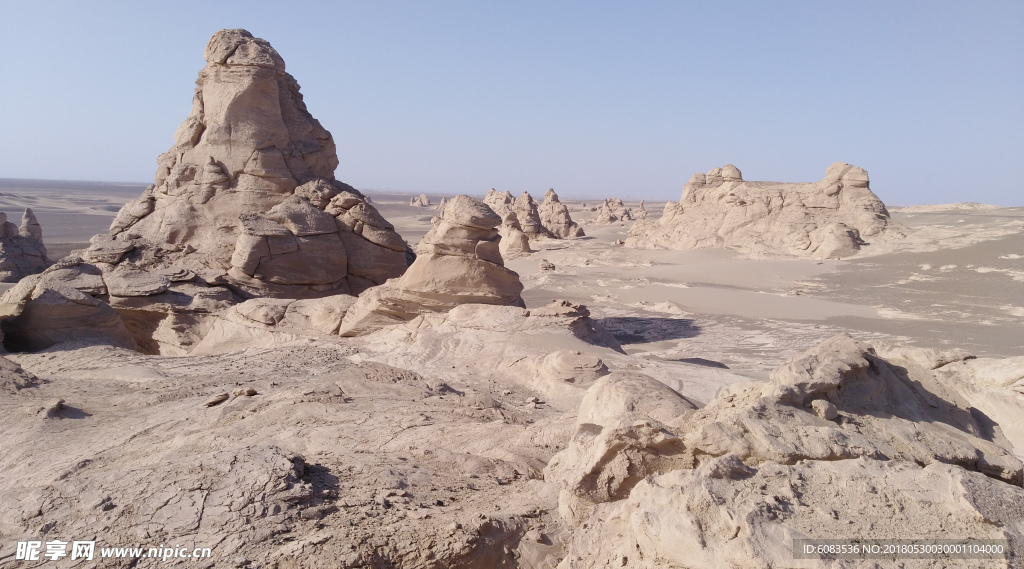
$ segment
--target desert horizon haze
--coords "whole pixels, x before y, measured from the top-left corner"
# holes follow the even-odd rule
[[[677,200],[682,186],[693,173],[726,163],[737,164],[751,180],[811,182],[820,178],[822,166],[841,160],[867,169],[882,200],[896,204],[974,201],[1006,206],[1024,205],[1017,167],[1024,152],[1024,7],[1019,2],[783,3],[543,3],[296,3],[287,10],[268,2],[178,2],[174,6],[126,2],[83,3],[61,1],[42,3],[0,2],[0,60],[8,87],[0,92],[0,177],[149,183],[158,154],[192,101],[181,89],[203,65],[200,47],[216,29],[244,27],[288,53],[289,71],[299,78],[308,107],[336,138],[341,162],[338,175],[360,189],[478,195],[490,188],[539,194],[551,186],[569,198],[616,196],[657,201]]]

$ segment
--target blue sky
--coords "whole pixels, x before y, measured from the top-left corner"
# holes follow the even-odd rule
[[[335,175],[359,188],[437,193],[481,193],[490,187],[537,194],[552,186],[564,196],[610,196],[678,200],[682,185],[694,173],[732,162],[751,180],[808,181],[819,179],[832,161],[845,161],[868,169],[873,189],[888,203],[983,202],[1024,206],[1024,2],[361,2],[0,2],[0,177],[149,182],[158,156],[171,146],[174,129],[187,116],[206,41],[216,29],[241,27],[273,43],[302,87],[308,108],[335,137],[341,163]]]

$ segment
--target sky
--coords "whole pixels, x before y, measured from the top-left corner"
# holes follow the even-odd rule
[[[218,28],[244,28],[276,47],[300,85],[309,111],[335,136],[340,162],[336,177],[364,190],[482,194],[489,188],[540,195],[551,186],[564,197],[607,197],[677,200],[690,175],[732,162],[748,180],[805,182],[820,179],[831,162],[844,161],[867,169],[873,190],[889,204],[976,202],[1024,206],[1024,2],[865,1],[631,2],[516,1],[232,2],[69,2],[0,0],[0,178],[151,182],[157,156],[172,146],[175,128],[188,114],[205,44]]]

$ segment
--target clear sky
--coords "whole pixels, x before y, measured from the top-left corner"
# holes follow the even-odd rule
[[[187,116],[206,41],[217,29],[243,27],[274,45],[301,86],[309,110],[336,138],[341,163],[335,175],[359,188],[436,193],[483,193],[488,187],[537,194],[552,186],[563,195],[678,200],[682,185],[694,173],[733,162],[750,180],[809,181],[820,179],[830,163],[842,160],[868,169],[873,190],[889,203],[983,202],[1024,206],[1024,2],[860,1],[696,2],[483,2],[189,2],[185,1],[69,2],[0,0],[0,177],[149,182],[157,155],[171,147],[174,129]]]

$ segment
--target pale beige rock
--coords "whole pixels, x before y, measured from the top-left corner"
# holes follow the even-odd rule
[[[493,188],[490,188],[487,193],[483,201],[487,205],[496,213],[503,218],[514,211],[513,207],[515,200],[511,193],[507,191],[499,192]]]
[[[560,485],[559,511],[568,524],[577,525],[588,516],[596,504],[626,498],[633,486],[650,473],[673,466],[687,466],[693,459],[685,455],[682,440],[662,428],[664,423],[687,417],[697,409],[697,405],[655,379],[640,373],[622,372],[607,375],[597,380],[588,390],[580,405],[576,420],[576,430],[566,449],[555,456],[545,470],[545,478]]]
[[[729,248],[754,256],[776,255],[818,258],[844,258],[856,255],[873,240],[902,238],[904,230],[890,219],[886,206],[870,191],[866,170],[838,162],[829,167],[824,178],[818,182],[794,184],[744,181],[738,169],[731,165],[714,169],[706,174],[695,174],[685,186],[680,203],[668,203],[661,218],[656,221],[643,221],[632,226],[626,243],[629,247],[670,249]]]
[[[203,337],[188,353],[195,355],[207,355],[224,353],[246,348],[267,349],[314,338],[328,342],[337,332],[343,317],[357,299],[351,295],[336,295],[317,299],[291,299],[263,298],[251,299],[213,314],[206,323]]]
[[[769,462],[751,469],[732,455],[722,455],[695,469],[678,469],[637,482],[627,499],[598,505],[572,537],[562,565],[565,569],[624,566],[644,569],[802,567],[830,567],[836,565],[822,560],[794,560],[793,539],[849,539],[850,535],[870,536],[874,539],[907,539],[909,527],[915,539],[948,539],[949,534],[970,535],[977,539],[1007,539],[1016,544],[1024,535],[1017,520],[1024,509],[1024,492],[1014,486],[950,465],[934,463],[924,467],[909,462],[868,460],[806,461],[790,465]],[[943,566],[972,567],[984,562],[973,560]],[[930,559],[918,566],[934,566]]]
[[[432,205],[427,195],[425,194],[420,194],[419,196],[415,196],[410,199],[409,205],[413,207],[429,207]]]
[[[567,207],[559,201],[557,194],[552,188],[545,193],[544,200],[537,208],[541,223],[553,237],[562,239],[567,238],[583,237],[585,234],[580,226],[572,220]]]
[[[446,206],[448,201],[446,197],[442,196],[440,200],[436,206],[434,206],[434,209],[438,211],[443,211]]]
[[[338,162],[332,137],[307,111],[295,81],[285,70],[284,62],[270,44],[242,30],[223,30],[213,35],[205,50],[207,65],[199,74],[192,112],[175,134],[175,146],[159,158],[155,184],[122,208],[112,224],[110,236],[96,241],[82,256],[89,262],[119,263],[130,260],[144,270],[171,264],[200,277],[203,283],[218,285],[229,283],[252,295],[300,298],[358,291],[401,274],[406,246],[403,241],[357,190],[333,179]],[[359,239],[353,249],[384,248],[369,256],[387,258],[379,271],[350,266],[349,242]]]
[[[644,200],[641,200],[640,204],[636,212],[633,212],[633,218],[636,220],[645,220],[648,214],[647,209],[646,211]]]
[[[417,247],[418,257],[402,277],[364,293],[346,314],[339,333],[346,336],[367,334],[385,325],[404,322],[426,312],[445,312],[461,304],[489,304],[522,306],[521,292],[523,288],[516,273],[505,268],[499,249],[500,237],[496,228],[502,220],[486,205],[463,194],[449,200],[445,210],[434,219],[431,229],[422,239]]]
[[[568,350],[559,350],[542,357],[538,366],[540,374],[546,381],[563,384],[570,384],[574,387],[581,388],[587,388],[600,378],[608,374],[608,369],[601,359],[595,355]]]
[[[3,319],[4,343],[10,350],[25,351],[39,351],[64,342],[100,343],[134,349],[136,345],[117,311],[106,304],[64,283],[46,280],[43,275],[33,275],[24,279],[0,297],[0,315]]]
[[[539,212],[538,204],[529,193],[524,191],[520,196],[516,198],[511,208],[516,214],[524,233],[531,239],[543,237],[552,237],[552,235],[543,224]]]
[[[597,208],[595,216],[591,223],[602,225],[611,224],[633,220],[632,211],[625,206],[621,199],[612,197],[614,198],[606,198],[602,204]]]
[[[665,409],[662,420],[645,419],[621,397],[598,393],[615,375],[598,380],[581,405],[577,430],[567,448],[554,456],[544,473],[562,487],[558,510],[566,522],[576,527],[563,566],[573,568],[600,567],[629,558],[639,567],[763,567],[766,563],[788,566],[792,559],[791,540],[839,538],[868,531],[879,539],[905,537],[907,524],[915,526],[915,538],[943,538],[952,526],[930,520],[955,520],[956,531],[1015,541],[1024,538],[1021,525],[1009,522],[1024,511],[1021,462],[1009,452],[1012,442],[978,415],[959,393],[966,380],[1000,375],[988,370],[1005,370],[1004,383],[1024,375],[1024,367],[1009,359],[978,366],[962,352],[943,353],[883,343],[879,351],[842,334],[776,368],[770,381],[730,384],[702,409]],[[649,390],[649,401],[664,402],[660,385]],[[644,394],[644,387],[625,389],[627,395]],[[865,488],[874,498],[863,500]]]
[[[528,255],[532,250],[529,243],[529,239],[523,231],[515,212],[509,211],[504,217],[499,232],[501,239],[499,243],[499,251],[504,259],[512,259]]]
[[[87,263],[79,257],[69,256],[57,262],[42,273],[42,282],[63,284],[69,286],[89,295],[100,296],[107,294],[107,287],[104,281],[102,270],[95,265]]]
[[[6,213],[0,212],[0,282],[15,282],[29,275],[40,273],[52,264],[48,257],[46,248],[43,243],[42,230],[34,214],[30,208],[26,208],[22,218],[22,223],[20,227],[8,221]]]
[[[93,237],[88,248],[76,253],[86,264],[69,265],[49,275],[47,282],[62,283],[93,295],[109,294],[109,303],[121,311],[141,350],[181,355],[201,336],[204,317],[246,297],[314,298],[336,294],[356,294],[402,274],[407,267],[408,244],[357,190],[334,179],[337,157],[332,136],[308,113],[295,79],[285,71],[285,63],[269,43],[242,30],[221,30],[212,36],[205,50],[207,64],[197,79],[192,111],[176,132],[174,147],[159,157],[155,183],[120,209],[107,234]],[[27,211],[21,241],[42,237],[32,213]],[[96,281],[95,266],[101,268],[103,284]]]

